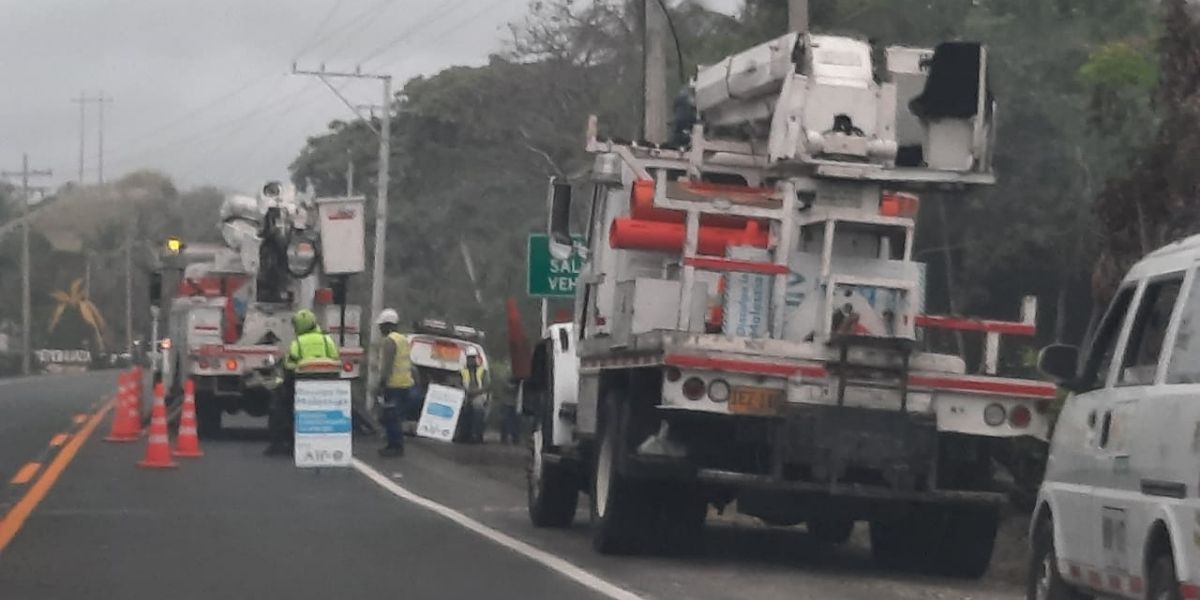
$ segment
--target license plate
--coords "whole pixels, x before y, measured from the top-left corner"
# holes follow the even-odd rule
[[[729,403],[730,412],[736,414],[763,415],[777,415],[784,400],[784,390],[753,387],[736,387],[732,388]]]

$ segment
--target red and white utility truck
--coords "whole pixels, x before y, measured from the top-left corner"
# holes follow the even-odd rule
[[[358,379],[364,364],[359,332],[360,307],[345,302],[346,278],[363,270],[363,197],[317,198],[287,185],[271,181],[256,197],[230,195],[221,207],[219,224],[225,244],[193,245],[171,239],[160,253],[157,282],[152,284],[152,311],[167,313],[166,336],[160,343],[159,377],[176,391],[188,377],[194,381],[199,434],[206,436],[221,430],[222,415],[243,412],[259,418],[268,414],[271,398],[280,380],[278,369],[293,335],[291,316],[303,307],[314,311],[321,327],[337,341],[342,359],[343,378]],[[163,298],[159,291],[164,285],[173,293]]]
[[[681,147],[630,144],[601,139],[595,119],[589,122],[587,148],[595,157],[587,190],[585,243],[571,247],[571,186],[556,183],[551,194],[550,232],[556,257],[583,254],[572,324],[553,325],[533,356],[532,376],[523,389],[524,411],[537,417],[529,469],[529,513],[536,526],[566,526],[573,520],[580,491],[589,495],[594,547],[601,552],[630,552],[661,544],[694,550],[711,504],[757,517],[770,525],[806,524],[810,533],[833,544],[847,540],[856,521],[869,522],[872,551],[878,560],[976,578],[987,570],[1004,495],[997,486],[993,457],[1018,438],[1047,439],[1054,384],[995,376],[1001,336],[1034,334],[1034,303],[1026,300],[1020,321],[1005,322],[930,315],[925,312],[925,268],[913,256],[915,226],[922,192],[958,200],[970,187],[990,184],[994,104],[987,85],[986,48],[958,41],[932,49],[886,48],[881,66],[867,41],[846,37],[792,33],[702,68],[692,83],[697,120]],[[963,357],[927,351],[923,337],[933,327],[983,332],[985,367],[970,375]]]

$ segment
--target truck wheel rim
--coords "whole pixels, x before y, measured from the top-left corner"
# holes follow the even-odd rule
[[[1037,575],[1035,595],[1038,600],[1049,600],[1053,568],[1052,559],[1052,553],[1046,552],[1039,564],[1039,571]]]
[[[542,474],[543,464],[542,452],[543,446],[542,433],[540,429],[537,429],[532,432],[531,439],[533,452],[530,475],[531,491],[535,496],[540,497],[541,493]]]
[[[612,466],[612,443],[606,434],[602,440],[596,469],[595,500],[597,516],[603,518],[606,513]]]

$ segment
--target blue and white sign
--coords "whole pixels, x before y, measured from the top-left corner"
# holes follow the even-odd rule
[[[449,442],[452,441],[464,400],[464,393],[462,389],[435,384],[430,384],[428,388],[416,432],[418,436]]]
[[[295,440],[294,459],[296,467],[341,467],[350,466],[352,457],[352,437],[351,386],[349,380],[309,380],[297,379],[295,386],[295,401],[294,422]]]
[[[727,335],[737,337],[762,338],[768,336],[770,298],[772,293],[772,277],[768,275],[745,273],[728,273],[726,277],[726,286],[723,311],[723,330]],[[729,247],[727,254],[728,258],[756,262],[770,262],[770,253],[766,250],[750,247]]]

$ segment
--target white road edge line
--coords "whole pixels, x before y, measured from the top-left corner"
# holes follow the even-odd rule
[[[360,459],[354,458],[353,463],[355,469],[394,495],[438,514],[500,545],[537,562],[596,592],[615,600],[643,600],[640,596],[592,574],[578,566],[481,523],[456,510],[416,494],[396,483]]]

